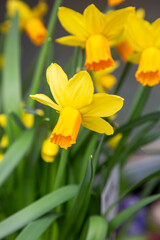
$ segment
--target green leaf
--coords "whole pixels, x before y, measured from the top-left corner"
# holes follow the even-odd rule
[[[14,232],[23,227],[27,224],[33,221],[52,210],[53,209],[58,206],[72,198],[77,194],[78,186],[74,185],[70,185],[59,189],[41,198],[30,205],[24,208],[0,223],[0,238],[4,238],[4,237],[9,235]]]
[[[122,192],[122,193],[114,203],[110,205],[110,206],[104,214],[104,216],[107,216],[108,214],[114,206],[118,204],[122,199],[130,193],[134,192],[137,188],[143,185],[148,182],[152,179],[159,176],[160,175],[160,171],[156,171],[158,172],[155,172],[143,179],[134,185],[128,188],[126,191]]]
[[[21,94],[20,72],[20,55],[19,48],[20,44],[19,33],[19,22],[18,15],[16,15],[13,19],[10,30],[6,36],[5,44],[4,49],[5,63],[3,71],[2,88],[2,94],[3,108],[5,113],[9,113],[13,112],[19,116],[20,116],[20,112]]]
[[[88,229],[86,235],[85,239],[84,237],[83,239],[88,240],[105,240],[106,238],[108,228],[108,224],[106,220],[103,217],[99,216],[93,216],[89,218],[89,222]]]
[[[41,236],[46,230],[46,229],[61,215],[56,213],[56,214],[49,215],[38,220],[31,223],[24,228],[24,229],[18,236],[15,240],[38,240]]]
[[[70,213],[65,222],[64,227],[63,233],[61,239],[67,239],[71,233],[78,231],[81,226],[84,216],[86,212],[86,209],[88,205],[89,199],[90,194],[93,180],[93,171],[92,162],[91,158],[89,158],[87,168],[83,179],[80,185],[80,187],[73,204],[73,206]],[[79,219],[78,220],[73,230],[73,226],[77,219]]]
[[[29,149],[32,143],[34,134],[34,129],[30,129],[32,130],[27,130],[23,132],[20,136],[10,147],[5,154],[2,162],[0,162],[0,187],[6,179],[12,172],[18,164],[22,159],[26,153]]]
[[[121,212],[114,218],[109,222],[109,227],[108,236],[110,236],[110,234],[116,230],[120,225],[126,221],[137,212],[137,211],[156,200],[160,199],[160,194],[159,194],[149,197],[146,198],[141,200],[137,203],[131,206],[125,210]]]

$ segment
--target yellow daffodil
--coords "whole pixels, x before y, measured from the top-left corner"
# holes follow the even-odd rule
[[[35,115],[28,113],[23,110],[22,109],[22,113],[21,118],[22,122],[26,128],[32,128],[34,124],[35,116]],[[36,109],[36,113],[40,116],[43,116],[44,114],[43,110],[39,109]]]
[[[6,115],[4,114],[0,114],[0,127],[5,128],[7,123]]]
[[[135,75],[137,80],[144,85],[153,86],[159,83],[160,81],[160,18],[151,24],[149,22],[139,18],[134,14],[131,14],[128,18],[128,22],[126,28],[126,35],[128,39],[129,42],[134,50],[134,53],[129,56],[130,61],[134,62],[135,63],[139,63],[138,69]]]
[[[4,154],[0,153],[0,163],[3,159],[4,157]]]
[[[2,69],[4,65],[4,56],[2,55],[0,55],[0,69]]]
[[[8,0],[6,5],[7,9],[7,15],[11,18],[16,14],[14,13],[18,12],[20,21],[20,28],[25,31],[30,38],[33,43],[37,45],[41,45],[44,41],[46,37],[46,33],[47,33],[46,29],[42,21],[42,16],[46,13],[47,9],[47,5],[43,2],[40,2],[37,6],[32,9],[24,2],[20,0]]]
[[[108,0],[108,5],[111,6],[117,5],[125,1],[126,0]]]
[[[58,17],[62,25],[68,32],[72,34],[72,35],[64,37],[57,39],[59,43],[71,46],[80,46],[86,50],[86,60],[85,65],[87,69],[96,71],[104,69],[113,65],[114,61],[111,55],[110,46],[115,40],[122,33],[126,19],[129,14],[134,12],[134,8],[130,7],[115,11],[111,12],[106,15],[100,12],[95,6],[96,5],[90,4],[84,11],[83,15],[70,9],[63,7],[59,8]]]
[[[128,42],[126,38],[126,33],[124,28],[124,31],[121,37],[120,36],[120,41],[119,41],[117,45],[116,43],[116,48],[121,57],[125,62],[128,61],[129,55],[133,53],[134,51],[134,50],[131,46],[129,42]],[[136,13],[137,17],[142,18],[140,19],[144,18],[145,14],[145,13],[144,9],[141,8],[137,10]]]
[[[59,65],[55,64],[51,64],[48,68],[46,74],[48,83],[53,96],[57,104],[53,102],[50,98],[43,94],[30,95],[31,98],[41,103],[49,106],[56,110],[61,114],[56,125],[50,137],[50,141],[59,146],[66,149],[76,142],[77,137],[81,124],[85,127],[96,132],[108,134],[108,135],[113,134],[113,129],[111,125],[100,117],[108,117],[114,114],[122,108],[123,104],[123,100],[121,97],[104,93],[94,94],[94,89],[92,80],[90,76],[86,71],[82,71],[76,74],[68,81],[67,76]]]
[[[112,72],[117,68],[118,68],[119,64],[116,60],[114,64],[112,67],[107,68],[107,69],[94,72],[93,70],[92,75],[94,81],[96,90],[99,92],[104,92],[108,91],[112,89],[116,82],[117,81],[115,76],[111,75]]]
[[[0,141],[0,147],[2,148],[6,148],[7,147],[9,143],[7,135],[3,135]]]
[[[110,139],[107,141],[107,144],[113,149],[115,149],[119,143],[122,137],[122,134],[120,133],[114,136]]]
[[[46,162],[52,162],[56,159],[55,158],[59,151],[59,149],[58,145],[51,143],[50,139],[48,138],[47,140],[46,138],[43,142],[41,150],[41,155],[42,159]]]

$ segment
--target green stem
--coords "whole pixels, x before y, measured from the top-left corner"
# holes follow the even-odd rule
[[[43,72],[43,68],[48,50],[51,39],[52,41],[52,36],[54,31],[57,18],[57,13],[58,9],[61,4],[63,0],[56,0],[53,6],[51,15],[48,26],[48,34],[46,40],[41,49],[40,56],[38,60],[38,61],[34,75],[32,84],[30,94],[36,94],[39,88],[41,77],[41,76]],[[34,107],[35,103],[30,97],[28,100],[28,104],[30,107]]]
[[[127,75],[131,68],[132,64],[128,62],[127,62],[123,70],[119,80],[116,87],[114,91],[114,94],[117,94],[122,86],[125,80]]]
[[[68,158],[69,150],[65,150],[63,149],[61,156],[59,165],[58,170],[56,177],[54,186],[54,190],[55,190],[61,186],[62,186],[64,179],[64,173],[66,166]]]
[[[143,109],[147,101],[149,95],[151,91],[151,88],[148,86],[140,86],[138,90],[138,92],[135,97],[131,111],[130,117],[129,120],[131,121],[135,119],[139,116]]]

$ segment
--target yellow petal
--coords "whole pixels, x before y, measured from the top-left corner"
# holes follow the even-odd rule
[[[122,108],[123,104],[123,98],[120,97],[115,95],[111,95],[104,93],[96,93],[98,94],[94,94],[92,103],[81,110],[81,112],[83,116],[96,117],[106,117],[110,116],[114,114]]]
[[[54,63],[49,66],[46,73],[47,81],[50,87],[50,89],[55,100],[59,106],[64,107],[65,105],[64,94],[64,90],[67,84],[68,84],[68,80],[67,76],[60,66],[59,65]]]
[[[30,95],[30,96],[32,99],[37,101],[52,108],[57,110],[60,111],[61,109],[58,105],[53,102],[50,98],[43,94],[37,94],[35,95]]]
[[[86,27],[85,26],[84,18],[83,15],[75,11],[65,7],[60,7],[58,11],[58,16],[59,20],[64,28],[65,28],[65,30],[74,35],[83,37],[85,39],[87,38],[89,34]]]
[[[69,81],[69,82],[65,89],[65,94],[67,105],[74,108],[79,109],[91,103],[93,96],[94,89],[92,80],[88,72],[84,71],[81,71],[73,76]]]
[[[20,20],[20,26],[23,28],[25,24],[25,23],[32,15],[32,14],[31,10],[27,4],[21,1],[17,0],[8,0],[6,5],[7,9],[7,13],[9,17],[13,17],[16,13],[17,12],[18,12]]]
[[[94,4],[92,4],[88,6],[84,11],[84,13],[85,23],[90,34],[97,34],[102,33],[103,29],[104,31],[105,23],[105,19],[104,14],[103,14],[96,8]]]
[[[109,41],[113,40],[118,37],[122,32],[124,29],[126,22],[127,17],[132,13],[134,13],[135,9],[133,7],[129,7],[127,8],[126,8],[118,10],[108,13],[105,17],[106,22],[105,31],[104,29],[103,34],[107,37]]]
[[[155,41],[155,47],[156,47],[160,48],[160,18],[157,19],[157,20],[152,23],[152,28],[154,33]]]
[[[126,37],[130,44],[133,49],[137,52],[142,52],[144,49],[153,45],[153,34],[151,26],[148,22],[142,19],[138,18],[135,14],[131,14],[128,18],[126,28]]]
[[[30,114],[24,111],[22,111],[22,118],[21,116],[22,122],[26,128],[32,128],[34,124],[34,120],[35,116],[32,114]]]
[[[87,128],[93,131],[100,133],[104,133],[108,135],[112,135],[114,132],[113,127],[107,122],[101,118],[95,117],[83,117],[82,121],[82,125]]]
[[[4,157],[4,154],[0,153],[0,163],[3,159]]]
[[[85,47],[85,43],[84,38],[83,38],[79,36],[74,36],[70,35],[72,36],[67,36],[60,38],[56,39],[56,43],[57,41],[58,43],[70,46],[79,46],[83,48]]]
[[[0,114],[0,126],[3,128],[5,128],[7,124],[7,119],[5,114]]]
[[[33,8],[32,9],[32,16],[35,18],[40,18],[40,19],[46,14],[48,9],[48,5],[44,2],[40,2]]]
[[[50,142],[50,141],[49,137],[47,140],[46,138],[43,142],[41,151],[41,155],[42,159],[46,162],[53,162],[55,158],[55,157],[58,153],[59,149],[58,145],[55,144]]]

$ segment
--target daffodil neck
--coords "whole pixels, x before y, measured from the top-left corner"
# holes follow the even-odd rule
[[[85,67],[86,65],[87,69],[97,71],[104,69],[113,65],[114,61],[112,58],[110,48],[109,43],[106,37],[105,38],[102,34],[98,34],[96,35],[92,35],[87,39],[85,49],[86,47],[86,58]]]
[[[76,143],[77,136],[81,125],[82,119],[82,117],[79,111],[70,107],[66,107],[61,111],[60,116],[56,125],[52,133],[50,138],[51,142],[52,142],[60,146],[61,147],[66,149],[71,146],[71,145]]]
[[[143,84],[144,85],[153,86],[159,83],[160,81],[160,51],[159,49],[154,47],[149,47],[151,48],[146,48],[142,53],[140,60],[139,66],[135,76],[136,76],[137,80]]]

